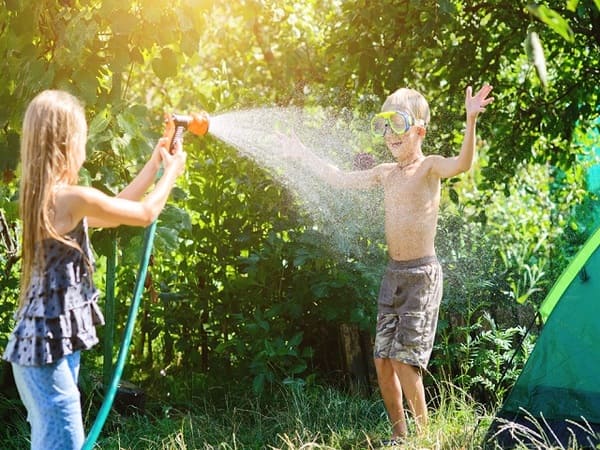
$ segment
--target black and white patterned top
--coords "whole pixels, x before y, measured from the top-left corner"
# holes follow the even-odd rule
[[[104,317],[97,303],[99,293],[95,286],[89,269],[94,263],[87,230],[87,222],[84,218],[68,235],[78,243],[85,256],[78,250],[53,239],[44,240],[45,267],[35,263],[32,274],[32,278],[26,293],[27,302],[16,315],[16,325],[3,355],[3,359],[24,366],[38,366],[55,362],[61,358],[79,350],[89,349],[98,342],[95,326],[104,324]]]

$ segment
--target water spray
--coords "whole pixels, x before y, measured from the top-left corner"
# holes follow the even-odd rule
[[[172,122],[175,128],[169,148],[172,153],[176,141],[181,141],[185,131],[189,131],[194,134],[200,136],[206,135],[209,129],[210,118],[207,112],[203,111],[196,113],[191,113],[190,115],[182,114],[172,114],[167,120],[168,122]]]

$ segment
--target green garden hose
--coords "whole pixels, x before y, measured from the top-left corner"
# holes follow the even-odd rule
[[[149,262],[152,250],[156,226],[156,220],[147,228],[144,241],[142,257],[138,272],[133,299],[131,304],[122,342],[108,390],[106,391],[104,399],[95,421],[83,445],[82,450],[91,450],[93,447],[101,431],[112,406],[120,380],[126,360],[133,333],[135,323],[140,304],[143,291]],[[111,275],[107,274],[107,279],[111,279],[114,284],[114,273]],[[112,264],[113,270],[114,272],[114,264]]]

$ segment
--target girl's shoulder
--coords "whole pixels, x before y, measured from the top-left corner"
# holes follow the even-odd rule
[[[66,185],[58,187],[55,191],[54,202],[54,216],[53,220],[55,228],[59,234],[64,235],[73,230],[80,224],[86,215],[86,205],[95,194],[96,189],[91,187],[78,185]]]

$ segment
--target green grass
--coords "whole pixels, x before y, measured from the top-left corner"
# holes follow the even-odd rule
[[[379,394],[375,392],[371,398],[341,392],[335,389],[321,386],[300,387],[296,386],[282,386],[269,397],[258,398],[250,394],[210,393],[204,399],[190,398],[179,408],[154,400],[147,406],[145,415],[126,416],[112,412],[96,445],[97,449],[138,449],[183,450],[194,449],[213,450],[263,449],[274,450],[341,449],[346,450],[378,448],[379,440],[389,438],[390,426]],[[409,426],[413,433],[401,449],[467,450],[480,448],[492,415],[454,385],[441,383],[436,389],[437,394],[430,401],[430,426],[421,436],[414,436],[414,423],[409,419]],[[28,428],[21,410],[0,435],[0,449],[27,449]],[[91,407],[86,418],[88,428],[95,418]],[[540,442],[539,449],[549,449]]]
[[[380,440],[389,437],[390,427],[380,398],[367,399],[343,394],[333,389],[317,387],[318,388],[281,390],[274,398],[265,403],[255,400],[226,398],[226,407],[218,409],[209,403],[200,404],[192,411],[183,412],[171,410],[163,416],[139,416],[125,420],[117,427],[103,434],[98,444],[104,449],[268,449],[363,449],[376,448]],[[446,448],[450,449],[472,448],[471,443],[480,440],[487,427],[481,425],[473,436],[477,423],[477,406],[469,402],[457,392],[458,396],[442,398],[437,409],[432,409],[431,426],[426,434],[418,438],[414,438],[403,448]]]
[[[158,403],[148,405],[145,415],[122,416],[112,412],[95,447],[101,449],[220,449],[224,450],[243,449],[376,449],[381,439],[389,438],[390,426],[381,399],[376,391],[371,398],[344,393],[332,388],[317,386],[282,386],[270,396],[261,398],[250,395],[228,393],[220,395],[211,394],[212,400],[191,399],[179,408]],[[430,425],[426,433],[419,437],[411,436],[404,449],[476,449],[486,430],[487,414],[463,392],[451,386],[443,386],[432,402]],[[27,449],[27,427],[24,414],[3,432],[0,448]],[[89,427],[94,419],[94,411],[89,411],[86,419]],[[409,427],[414,431],[414,425],[409,418]]]

